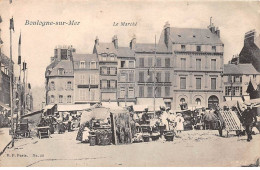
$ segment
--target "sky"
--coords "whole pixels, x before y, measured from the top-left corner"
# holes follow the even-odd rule
[[[117,35],[120,46],[128,46],[133,35],[135,34],[137,39],[137,43],[154,43],[155,34],[159,38],[161,32],[166,21],[168,21],[172,27],[201,28],[207,28],[211,16],[215,26],[219,27],[222,41],[225,45],[224,60],[225,64],[231,59],[233,55],[239,54],[243,46],[244,34],[248,31],[254,29],[260,34],[260,3],[255,1],[234,2],[198,1],[188,1],[182,2],[162,0],[153,1],[143,0],[138,1],[132,0],[116,0],[43,0],[39,1],[31,0],[13,0],[13,4],[9,4],[9,0],[0,0],[0,14],[3,20],[0,26],[2,33],[2,39],[4,42],[2,50],[9,57],[9,47],[10,41],[9,24],[9,20],[13,15],[15,32],[13,34],[13,60],[17,65],[18,45],[20,31],[22,36],[22,47],[21,45],[22,61],[27,61],[28,73],[28,80],[31,84],[32,88],[38,86],[44,86],[45,79],[44,74],[46,68],[50,63],[50,59],[54,54],[54,48],[58,45],[71,45],[76,49],[77,53],[92,53],[95,38],[98,36],[100,42],[111,42],[113,35]],[[81,23],[78,25],[65,25],[61,26],[55,25],[42,26],[38,25],[25,25],[26,20],[33,21],[45,21],[54,22],[61,21],[68,22],[73,20]],[[113,22],[137,22],[137,26],[131,27],[119,27],[113,26]],[[18,74],[19,69],[16,65],[15,70]]]

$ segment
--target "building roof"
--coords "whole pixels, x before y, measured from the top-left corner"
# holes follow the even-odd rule
[[[170,38],[172,42],[172,43],[185,44],[208,44],[212,45],[219,44],[223,44],[219,37],[215,34],[212,33],[209,29],[193,28],[182,28],[170,27]],[[159,44],[160,44],[164,43],[164,30],[163,30],[160,37]]]
[[[1,53],[0,58],[0,62],[2,63],[7,67],[9,67],[10,63],[10,58],[9,58],[3,53]],[[12,63],[13,64],[14,64],[13,60]]]
[[[119,47],[118,50],[118,55],[116,56],[121,57],[134,57],[135,55],[134,51],[132,50],[128,47]]]
[[[65,77],[69,76],[73,76],[73,66],[72,61],[68,60],[60,60],[62,61],[58,61],[58,62],[52,69],[48,69],[51,71],[49,75],[50,77],[57,76]],[[58,70],[59,68],[63,68],[65,72],[64,73],[63,75],[58,75]],[[48,71],[47,69],[46,71]]]
[[[230,74],[237,75],[254,75],[259,74],[260,76],[260,73],[256,71],[256,70],[253,66],[252,64],[225,64],[224,67],[224,75],[232,75]]]
[[[135,46],[135,52],[143,52],[154,53],[155,51],[155,44],[141,43],[137,43]],[[168,50],[164,43],[162,44],[160,44],[160,43],[156,45],[156,52],[159,53],[163,53],[172,52]]]
[[[117,54],[117,51],[114,45],[114,43],[110,42],[112,43],[100,43],[96,45],[95,46],[96,50],[98,54],[105,53],[110,54],[108,53],[112,53]]]
[[[95,54],[80,54],[74,53],[73,56],[73,60],[76,61],[98,61],[97,55]]]

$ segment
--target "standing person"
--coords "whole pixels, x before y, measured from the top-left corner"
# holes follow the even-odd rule
[[[175,118],[176,125],[176,129],[177,133],[182,133],[180,132],[184,130],[184,123],[183,125],[184,121],[184,118],[183,118],[181,113],[178,113],[176,119]]]
[[[172,111],[170,111],[169,122],[169,124],[170,128],[169,126],[170,130],[174,130],[175,125],[174,124],[176,118],[176,114]]]
[[[169,110],[171,109],[167,108],[166,107],[166,111],[164,107],[161,108],[162,111],[161,120],[167,131],[168,129],[169,131]]]
[[[252,108],[252,104],[251,106],[249,105],[248,105],[246,110],[242,113],[243,124],[244,124],[247,135],[247,140],[249,143],[252,139],[252,127],[256,124],[257,120],[256,115],[253,110]]]
[[[144,111],[144,113],[142,115],[142,120],[143,124],[147,124],[149,120],[148,109],[149,108],[145,108]]]

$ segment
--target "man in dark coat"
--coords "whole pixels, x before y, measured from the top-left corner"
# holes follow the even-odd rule
[[[256,113],[253,111],[252,106],[247,106],[247,109],[243,112],[242,116],[243,120],[243,124],[246,128],[245,129],[248,137],[247,140],[249,143],[251,139],[252,141],[252,128],[256,123],[257,122]]]

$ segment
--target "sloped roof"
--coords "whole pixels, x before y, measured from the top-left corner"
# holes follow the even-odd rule
[[[118,50],[118,55],[116,56],[121,57],[134,57],[134,53],[135,54],[133,50],[132,50],[128,47],[119,47]]]
[[[155,44],[141,43],[137,43],[135,46],[135,52],[146,52],[150,53],[155,52]],[[167,48],[164,43],[160,44],[160,43],[156,45],[156,52],[159,53],[163,53],[170,52]]]
[[[209,29],[193,28],[182,28],[170,27],[170,38],[173,43],[184,44],[208,44],[212,45],[219,44],[223,44],[219,37],[215,34],[212,33]],[[159,44],[163,44],[164,42],[164,30],[163,30],[160,37]]]
[[[95,46],[96,50],[98,54],[105,53],[109,53],[107,54],[112,53],[117,54],[117,51],[113,43],[112,42],[110,43],[100,43]]]
[[[74,55],[73,53],[73,60],[76,61],[98,61],[97,56],[96,54],[79,54],[75,53]]]
[[[228,75],[232,74],[237,75],[253,75],[260,74],[260,73],[256,71],[256,70],[253,66],[252,64],[225,64],[224,67],[224,75]]]
[[[64,77],[69,76],[73,76],[73,66],[72,61],[68,60],[62,60],[58,62],[55,67],[51,70],[50,70],[51,72],[49,76],[51,77],[54,76],[60,76]],[[59,68],[63,68],[65,72],[63,75],[58,75],[58,70]]]

